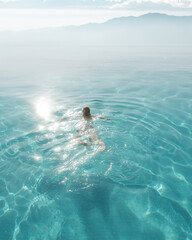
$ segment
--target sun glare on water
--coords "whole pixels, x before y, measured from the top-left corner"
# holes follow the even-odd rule
[[[49,120],[51,116],[52,111],[52,107],[49,99],[45,98],[46,97],[42,97],[40,98],[35,102],[35,106],[36,112],[38,116],[45,120]]]

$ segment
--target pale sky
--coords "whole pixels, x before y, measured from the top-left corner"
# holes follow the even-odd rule
[[[92,22],[100,23],[112,18],[124,16],[138,16],[150,12],[154,12],[165,13],[173,15],[192,15],[192,0],[0,0],[0,30],[15,30],[34,29],[38,28],[59,26],[80,25]]]

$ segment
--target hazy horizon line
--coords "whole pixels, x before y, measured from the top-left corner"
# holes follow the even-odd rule
[[[136,12],[130,11],[133,13],[131,14],[123,15],[111,17],[106,17],[106,19],[95,21],[88,21],[86,22],[84,18],[85,23],[71,23],[71,25],[69,20],[69,24],[61,23],[44,25],[42,26],[41,24],[39,25],[28,27],[27,26],[19,29],[15,28],[11,29],[5,27],[4,29],[2,28],[0,23],[0,32],[15,32],[26,31],[41,30],[51,28],[49,29],[64,27],[79,27],[90,24],[102,24],[114,19],[123,18],[135,17],[136,18],[141,17],[145,15],[154,14],[164,15],[176,17],[192,17],[192,13],[188,14],[180,14],[172,12],[167,12],[163,11],[161,12],[156,11],[140,12]],[[64,10],[57,10],[62,13],[65,12],[69,14],[70,14],[70,11],[68,10],[62,11]],[[38,9],[39,13],[42,13],[42,11],[47,11],[44,9]],[[34,9],[30,9],[30,11],[34,12]],[[82,10],[82,12],[87,12],[87,10]],[[53,20],[51,19],[53,18],[49,18],[49,21]],[[11,9],[11,11],[16,11],[12,9]],[[94,10],[94,12],[97,12],[97,10]],[[0,9],[0,13],[2,10],[3,9]],[[48,10],[51,11],[55,11],[53,10]],[[71,11],[74,12],[74,11],[75,10]],[[24,10],[23,8],[22,11]]]

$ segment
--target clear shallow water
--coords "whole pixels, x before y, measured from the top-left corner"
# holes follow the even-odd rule
[[[97,239],[164,240],[187,240],[192,239],[192,157],[192,131],[191,118],[192,110],[191,87],[192,72],[188,66],[188,61],[181,67],[177,58],[167,66],[162,59],[153,63],[154,69],[148,69],[146,63],[141,67],[141,60],[136,58],[134,64],[139,64],[140,68],[133,68],[132,61],[107,64],[103,67],[81,68],[81,75],[75,74],[70,78],[65,76],[58,76],[39,79],[39,83],[25,82],[26,76],[12,77],[2,81],[0,104],[1,113],[0,120],[1,143],[0,148],[0,240],[14,239],[19,240],[56,240],[81,239],[92,240]],[[64,115],[80,114],[84,105],[90,106],[92,113],[109,117],[114,121],[109,121],[96,119],[94,123],[100,138],[106,143],[106,152],[99,153],[97,145],[86,146],[73,147],[70,143],[75,133],[76,120],[65,121],[61,122],[57,121]]]

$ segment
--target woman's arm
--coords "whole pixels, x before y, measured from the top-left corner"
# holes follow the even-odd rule
[[[111,119],[106,117],[100,116],[97,117],[101,119],[111,120]]]
[[[103,119],[110,120],[112,119],[101,116],[95,115],[90,115],[93,117],[98,117],[96,118]]]

